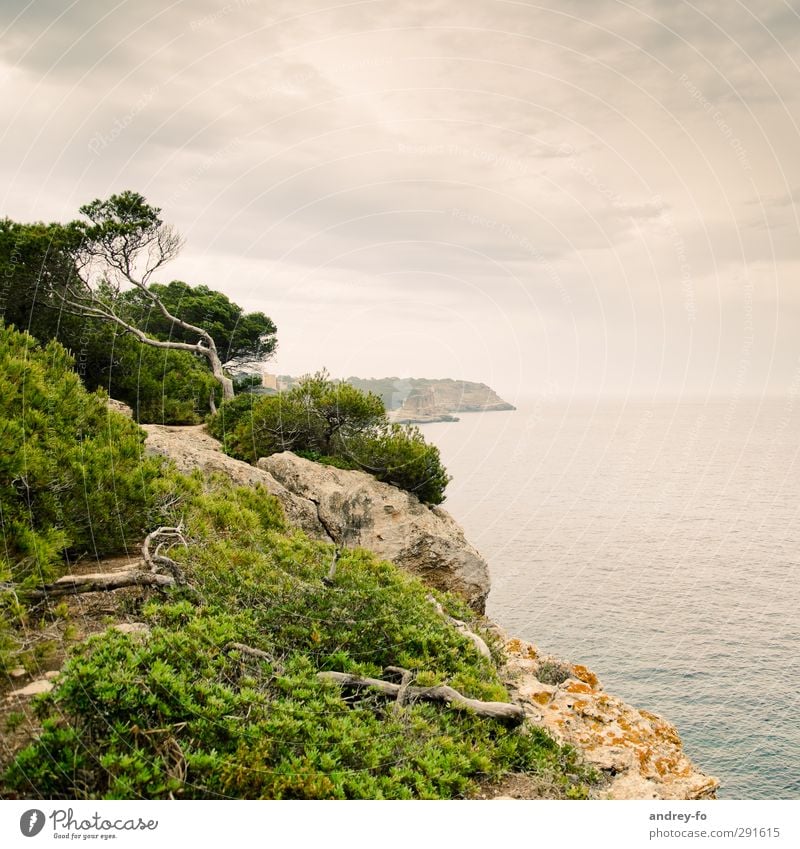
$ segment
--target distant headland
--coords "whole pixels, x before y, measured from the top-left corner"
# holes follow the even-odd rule
[[[403,424],[412,424],[447,421],[459,421],[455,413],[470,412],[509,411],[517,408],[505,401],[486,384],[468,381],[449,379],[387,377],[383,378],[361,378],[352,376],[347,378],[346,382],[363,391],[371,392],[381,397],[392,421]],[[301,378],[291,376],[271,374],[265,371],[262,376],[262,386],[257,388],[265,393],[290,390]]]

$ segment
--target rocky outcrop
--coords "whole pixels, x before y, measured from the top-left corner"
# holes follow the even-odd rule
[[[288,452],[260,460],[257,467],[230,457],[222,452],[220,443],[206,432],[203,426],[181,426],[143,425],[147,434],[146,451],[172,460],[180,471],[188,473],[195,469],[223,474],[238,485],[260,484],[280,501],[289,522],[314,537],[348,547],[363,547],[421,577],[433,587],[461,594],[479,613],[483,611],[489,588],[488,566],[478,552],[467,542],[461,529],[444,510],[425,506],[413,495],[358,471],[345,471],[311,462]]]
[[[488,567],[484,559],[467,541],[461,528],[442,508],[425,506],[414,496],[394,486],[380,482],[370,475],[359,471],[346,471],[305,460],[288,451],[259,460],[258,467],[271,475],[290,492],[314,504],[319,519],[333,542],[350,547],[363,547],[420,577],[433,587],[461,594],[476,611],[482,612],[489,589]]]
[[[288,521],[317,539],[327,539],[327,535],[319,520],[315,507],[308,499],[295,496],[284,487],[269,473],[244,462],[236,460],[223,453],[220,443],[206,432],[204,426],[168,426],[149,424],[142,426],[147,434],[145,449],[148,454],[165,456],[174,462],[179,471],[189,473],[196,469],[223,474],[238,485],[262,485],[271,494],[278,498]]]
[[[491,388],[484,384],[447,379],[437,380],[414,379],[410,382],[411,388],[399,407],[389,414],[392,420],[399,423],[421,423],[431,421],[453,421],[452,413],[461,412],[477,412],[514,410],[514,406],[502,400]]]
[[[197,469],[224,474],[237,484],[260,484],[279,499],[290,522],[315,537],[350,547],[364,547],[421,577],[432,586],[461,594],[481,613],[489,590],[488,565],[466,540],[462,530],[444,510],[423,505],[414,496],[357,471],[346,471],[310,462],[288,452],[259,460],[257,468],[224,455],[218,442],[201,427],[169,427],[146,424],[148,453],[169,456],[184,473]],[[677,730],[665,720],[645,710],[637,709],[603,690],[595,675],[583,666],[570,664],[539,653],[535,646],[517,639],[510,639],[494,624],[486,623],[504,645],[505,663],[500,672],[515,702],[524,708],[528,722],[546,728],[557,740],[574,746],[607,780],[599,796],[610,799],[712,799],[720,782],[699,770],[685,754]],[[534,797],[534,789],[512,794],[517,798]]]
[[[714,798],[719,781],[697,769],[684,752],[677,730],[665,720],[647,711],[634,708],[615,696],[605,693],[596,676],[584,666],[566,664],[551,657],[540,655],[535,646],[517,639],[505,638],[506,665],[502,672],[511,693],[524,708],[530,721],[545,728],[560,742],[572,745],[583,753],[584,759],[608,778],[608,784],[600,796],[610,799],[659,799],[692,800]]]

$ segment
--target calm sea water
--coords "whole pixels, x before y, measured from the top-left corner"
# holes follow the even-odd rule
[[[512,413],[463,414],[460,422],[425,425],[424,434],[438,445],[453,479],[445,505],[490,563],[492,584],[487,613],[512,633],[536,643],[540,648],[596,670],[606,689],[636,705],[664,715],[678,727],[689,755],[707,772],[720,777],[722,798],[800,798],[800,400],[787,398],[765,401],[532,403]]]

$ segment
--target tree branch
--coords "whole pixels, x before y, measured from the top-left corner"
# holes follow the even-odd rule
[[[469,640],[470,640],[481,655],[487,658],[491,659],[491,652],[485,641],[479,636],[472,631],[466,623],[453,617],[449,616],[438,601],[432,595],[428,595],[427,598],[435,608],[438,614],[452,625]]]
[[[161,589],[176,585],[174,577],[136,570],[126,572],[89,574],[77,576],[67,575],[50,584],[38,589],[20,593],[31,600],[40,600],[92,592],[105,592],[133,586],[147,586]]]
[[[466,697],[448,685],[441,685],[428,688],[407,686],[406,696],[409,701],[422,700],[443,703],[454,709],[471,711],[479,716],[506,722],[513,725],[523,723],[525,716],[523,709],[517,705],[501,702],[488,702]],[[337,684],[343,688],[352,690],[371,689],[382,695],[396,700],[402,685],[378,679],[357,676],[352,674],[333,671],[317,672],[318,679]]]

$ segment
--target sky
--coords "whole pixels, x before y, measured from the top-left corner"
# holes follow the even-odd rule
[[[800,199],[800,2],[796,0],[639,0],[563,0],[541,4],[519,0],[373,0],[333,3],[322,0],[106,1],[4,0],[0,7],[0,214],[19,220],[72,220],[83,203],[127,189],[142,193],[185,238],[183,250],[162,276],[219,289],[249,310],[264,310],[278,325],[279,348],[271,370],[296,375],[327,367],[332,375],[450,377],[487,382],[512,402],[526,397],[767,395],[800,392],[800,310],[798,214]]]

